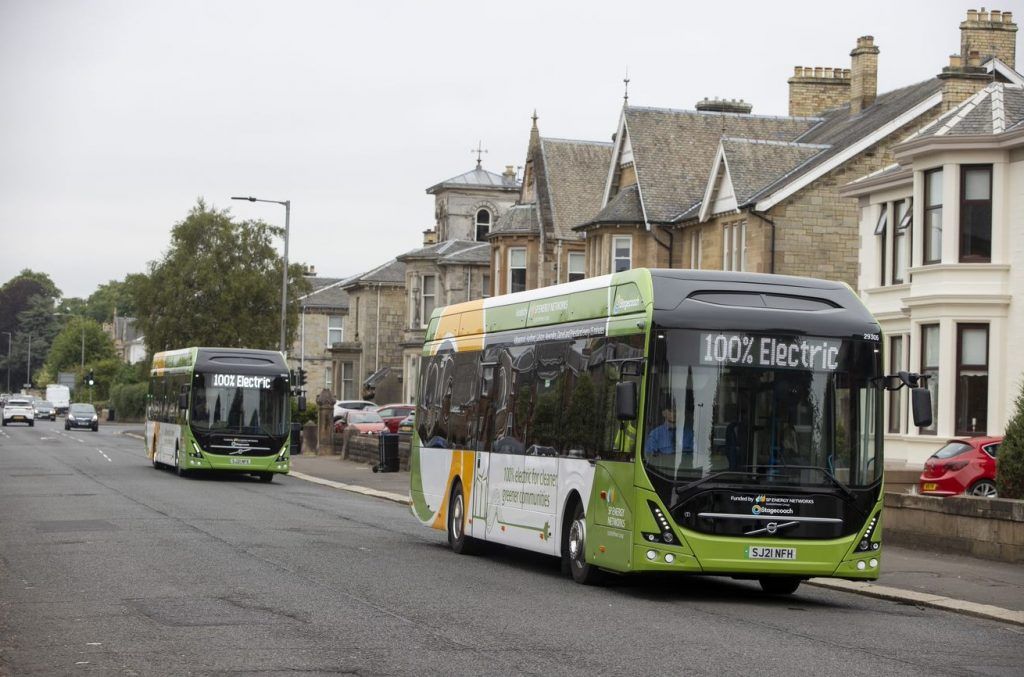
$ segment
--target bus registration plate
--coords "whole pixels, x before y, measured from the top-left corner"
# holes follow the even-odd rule
[[[250,465],[252,459],[244,458],[231,458],[230,461],[232,464],[241,465]]]
[[[774,560],[796,560],[796,549],[791,547],[748,546],[747,551],[747,559]]]

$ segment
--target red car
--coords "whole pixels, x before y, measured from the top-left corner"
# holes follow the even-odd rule
[[[995,481],[997,465],[997,452],[1003,437],[976,437],[965,439],[954,439],[949,441],[926,461],[924,469],[919,479],[919,492],[924,495],[949,496],[966,493],[975,496],[994,498],[997,494]]]
[[[360,434],[377,435],[387,431],[387,428],[379,415],[375,411],[361,410],[346,410],[339,416],[335,418],[334,427],[334,433],[344,433],[347,429],[352,428]]]
[[[409,404],[388,404],[380,407],[376,410],[383,420],[389,432],[394,433],[398,433],[398,427],[402,420],[415,410],[415,405]]]

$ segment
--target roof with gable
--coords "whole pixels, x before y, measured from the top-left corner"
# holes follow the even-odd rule
[[[346,278],[331,278],[311,276],[305,278],[311,287],[311,291],[299,298],[304,308],[328,308],[347,309],[349,305],[348,295],[342,288],[342,284],[346,282]]]
[[[493,236],[497,234],[535,234],[540,232],[540,221],[536,203],[529,203],[525,204],[517,204],[513,206],[500,216],[491,230],[489,236]]]
[[[546,138],[540,138],[540,150],[543,160],[547,187],[546,194],[549,198],[552,217],[551,232],[556,239],[579,239],[580,235],[573,231],[573,227],[586,222],[600,210],[604,187],[613,148],[611,142],[601,142]]]
[[[445,188],[453,188],[483,190],[503,190],[516,193],[520,188],[520,183],[513,178],[485,170],[478,164],[474,169],[436,184],[426,189],[426,193],[434,194]]]
[[[340,286],[346,290],[367,284],[374,285],[387,285],[400,286],[405,284],[405,263],[397,260],[393,259],[365,273],[345,279]]]
[[[786,176],[815,156],[830,148],[828,145],[729,138],[722,138],[723,155],[729,170],[738,204],[745,204],[756,194],[781,176]]]
[[[603,209],[588,222],[579,227],[604,223],[641,224],[645,223],[638,186],[634,184],[619,190]]]
[[[468,242],[468,246],[446,254],[438,260],[438,265],[490,265],[490,245],[485,242]]]
[[[999,134],[1021,126],[1024,121],[1024,86],[999,82],[990,84],[945,114],[914,136],[913,140],[931,138],[988,135]]]
[[[630,143],[639,184],[640,197],[648,222],[670,222],[703,198],[709,174],[722,137],[791,141],[821,122],[821,118],[784,117],[652,108],[628,106],[624,110],[620,128],[624,127]],[[608,204],[616,197],[611,194]]]

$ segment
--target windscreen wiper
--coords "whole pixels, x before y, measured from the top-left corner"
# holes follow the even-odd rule
[[[810,470],[815,470],[820,472],[832,483],[843,492],[848,499],[856,501],[856,497],[848,487],[840,481],[827,469],[821,466],[801,465],[778,465],[770,466],[770,470],[783,469]]]
[[[746,471],[728,470],[715,473],[680,486],[676,486],[674,490],[676,494],[683,494],[700,485],[720,478],[729,475],[737,475],[756,479],[759,473],[752,471]]]

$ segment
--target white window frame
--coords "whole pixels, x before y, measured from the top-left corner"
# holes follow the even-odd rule
[[[335,343],[340,343],[344,341],[344,331],[343,316],[339,315],[328,315],[327,324],[327,348],[331,347]],[[332,340],[332,334],[336,333],[338,337],[337,341]],[[333,325],[334,321],[338,321],[336,325]]]
[[[482,224],[479,217],[481,213],[486,213],[488,217],[487,226],[489,234],[494,222],[494,215],[491,210],[485,207],[481,207],[476,210],[474,217],[474,240],[478,242],[486,242],[486,236],[482,241],[479,237],[479,229]]]
[[[741,221],[736,223],[723,225],[723,257],[722,270],[727,271],[746,271],[746,240],[745,236],[746,222]]]
[[[631,270],[633,266],[632,263],[632,236],[613,236],[612,240],[611,255],[611,273],[618,272],[616,263],[624,258],[627,262],[627,267],[623,270]],[[621,242],[627,243],[628,254],[626,258],[617,256],[617,251]]]
[[[525,277],[527,269],[528,260],[526,247],[510,247],[508,250],[508,257],[507,286],[506,291],[512,294],[512,274],[514,270],[524,270],[524,290],[526,286],[525,281]],[[513,266],[513,255],[518,252],[522,252],[523,262],[523,266]]]
[[[339,362],[341,372],[339,382],[340,388],[337,399],[355,399],[354,380],[354,362]],[[351,391],[347,390],[349,385],[352,387]]]
[[[691,235],[690,242],[690,269],[700,269],[702,264],[702,242],[701,231],[698,227]]]
[[[572,275],[577,274],[581,277],[577,279],[584,279],[586,276],[586,267],[585,252],[569,252],[567,260],[567,274],[566,281],[572,281]],[[579,270],[574,270],[574,262],[577,262]]]
[[[437,307],[437,290],[438,280],[436,275],[432,274],[424,274],[421,276],[420,293],[420,328],[426,328],[433,310]],[[427,294],[427,278],[433,280],[433,293]],[[427,299],[431,299],[431,304],[429,313],[427,307]]]
[[[324,388],[332,392],[333,382],[333,369],[332,365],[327,365],[324,369]]]

